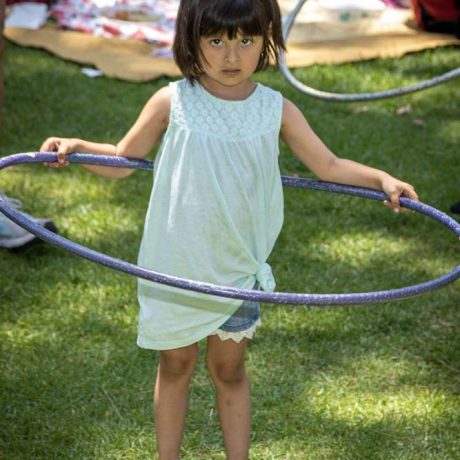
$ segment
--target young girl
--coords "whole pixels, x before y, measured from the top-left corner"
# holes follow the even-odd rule
[[[383,190],[391,198],[386,204],[398,213],[400,195],[418,199],[413,187],[384,172],[335,156],[312,131],[300,110],[279,93],[251,80],[253,73],[266,67],[271,58],[276,63],[280,50],[284,49],[279,9],[276,0],[181,0],[174,46],[175,60],[186,78],[161,89],[148,101],[134,125],[117,145],[96,143],[77,139],[51,137],[42,144],[41,151],[58,151],[59,164],[49,164],[54,168],[67,165],[65,155],[76,151],[144,158],[162,137],[162,143],[156,160],[153,185],[139,256],[139,264],[155,271],[205,282],[247,289],[274,290],[275,284],[267,259],[275,243],[283,222],[283,194],[278,161],[280,136],[307,167],[323,180]],[[206,360],[216,391],[217,405],[228,459],[248,459],[250,432],[250,406],[249,387],[244,364],[245,347],[260,322],[258,304],[202,294],[139,280],[138,298],[140,306],[138,346],[160,351],[154,401],[159,459],[178,459],[187,405],[189,383],[198,357],[198,341],[207,340]],[[121,178],[131,174],[131,170],[86,165],[87,170],[111,178]]]

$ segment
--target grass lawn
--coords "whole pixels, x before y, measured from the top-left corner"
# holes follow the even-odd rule
[[[253,420],[251,459],[460,459],[460,282],[434,292],[402,301],[344,308],[315,308],[263,305],[263,325],[249,348],[247,363],[252,386]],[[0,458],[10,460],[37,459],[152,459],[155,446],[151,398],[157,357],[156,353],[136,348],[137,311],[136,280],[43,243],[20,252],[0,251]],[[450,231],[420,214],[395,215],[378,203],[320,192],[285,189],[286,223],[270,260],[277,278],[278,290],[304,292],[359,292],[395,288],[429,280],[452,269],[459,261],[459,243]],[[414,184],[423,202],[447,212],[451,204],[460,200],[460,80],[415,94],[377,102],[345,104],[314,100],[293,90],[275,69],[257,75],[258,80],[284,93],[301,108],[318,134],[338,154],[381,168]],[[7,44],[5,56],[5,113],[0,155],[37,150],[43,140],[50,135],[83,137],[99,141],[117,141],[132,124],[147,98],[169,80],[137,84],[104,78],[90,79],[81,74],[79,65],[60,60],[42,51]],[[23,201],[26,213],[53,218],[62,235],[100,251],[135,262],[151,185],[150,173],[140,170],[124,181],[111,181],[94,176],[75,165],[57,172],[37,164],[16,166],[0,173],[0,190]],[[337,66],[316,66],[294,71],[298,77],[315,88],[341,92],[357,92],[387,89],[418,81],[460,66],[459,48],[443,48],[395,59]],[[182,458],[192,460],[225,458],[210,381],[201,360],[192,387]],[[311,176],[283,145],[280,162],[283,173]]]

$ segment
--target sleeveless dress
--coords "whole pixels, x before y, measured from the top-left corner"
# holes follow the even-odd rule
[[[275,282],[267,261],[283,224],[283,192],[278,162],[279,152],[279,135],[284,101],[281,94],[258,83],[250,96],[243,100],[231,101],[215,97],[199,84],[183,80],[170,83],[171,97],[170,119],[155,163],[153,185],[138,260],[140,266],[166,274],[198,281],[252,290],[257,282],[263,290],[274,290]],[[236,311],[243,301],[198,293],[138,279],[138,297],[140,308],[137,344],[143,348],[162,350],[189,346],[214,332]]]

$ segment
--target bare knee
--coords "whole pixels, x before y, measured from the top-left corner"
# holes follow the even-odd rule
[[[174,350],[160,351],[159,368],[159,372],[162,378],[173,379],[173,380],[188,379],[192,376],[198,359],[198,351],[197,347],[193,346]]]
[[[246,373],[244,363],[244,361],[238,362],[226,362],[224,359],[223,361],[211,362],[208,359],[208,368],[212,378],[215,384],[220,384],[231,385],[240,384],[246,380]]]

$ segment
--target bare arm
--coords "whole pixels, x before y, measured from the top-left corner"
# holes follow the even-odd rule
[[[399,180],[384,171],[363,165],[354,161],[336,157],[312,130],[302,113],[292,102],[285,100],[281,130],[281,136],[293,153],[319,178],[326,181],[375,189],[383,191],[390,196],[390,201],[385,204],[397,211],[401,209],[399,205],[399,197],[403,195],[417,201],[418,197],[412,185]]]
[[[153,95],[143,108],[137,120],[120,142],[115,145],[88,141],[82,139],[51,137],[45,140],[39,151],[57,151],[59,156],[59,163],[49,163],[49,167],[61,167],[69,164],[64,155],[74,152],[91,153],[118,156],[128,156],[134,158],[145,158],[160,139],[167,127],[169,119],[170,103],[170,93],[168,87],[164,87]],[[126,177],[132,173],[133,169],[118,168],[93,165],[82,165],[85,169],[102,176],[114,179]]]

